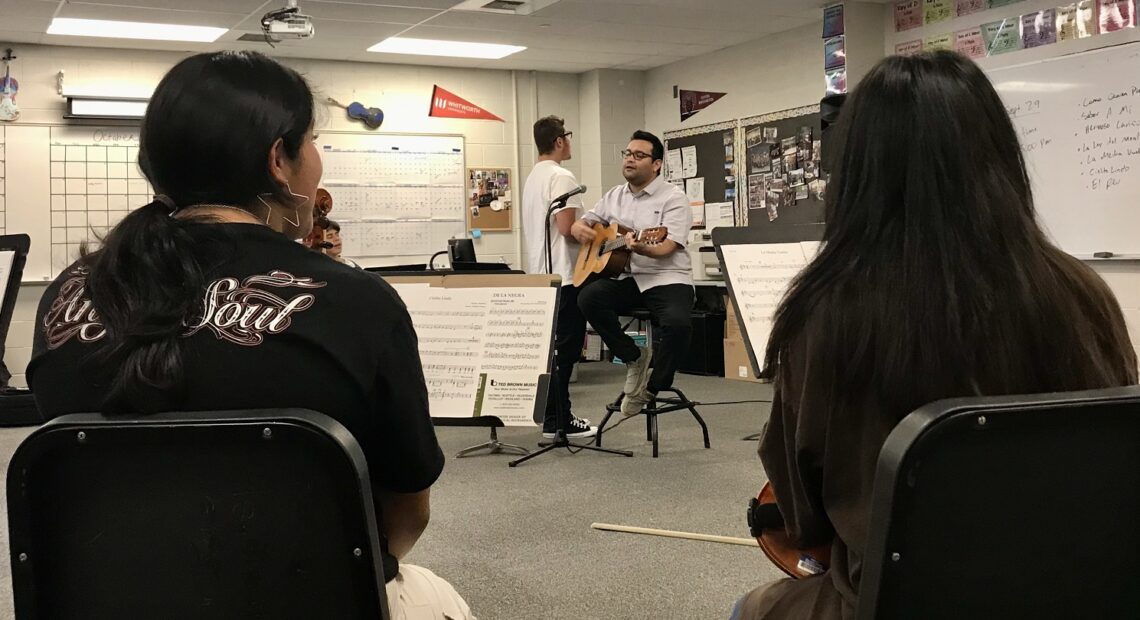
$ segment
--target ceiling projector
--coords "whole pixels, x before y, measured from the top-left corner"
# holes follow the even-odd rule
[[[296,0],[290,0],[285,8],[269,12],[262,17],[261,22],[262,30],[266,35],[280,39],[287,38],[295,38],[300,39],[313,37],[315,33],[312,17],[300,13]]]

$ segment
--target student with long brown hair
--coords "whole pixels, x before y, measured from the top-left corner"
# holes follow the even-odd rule
[[[831,567],[823,574],[797,581],[786,580],[759,587],[739,602],[733,618],[853,618],[868,531],[876,460],[886,436],[905,415],[927,403],[947,397],[1035,393],[1123,386],[1137,383],[1137,362],[1119,305],[1108,287],[1089,267],[1055,247],[1036,220],[1031,187],[1015,130],[997,93],[976,63],[952,52],[937,52],[884,59],[864,78],[847,103],[834,133],[838,149],[827,198],[826,229],[821,252],[794,282],[778,310],[763,364],[776,389],[772,410],[759,451],[792,540],[803,548],[832,543]]]

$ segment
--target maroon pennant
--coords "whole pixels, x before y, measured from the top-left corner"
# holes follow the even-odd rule
[[[719,92],[710,92],[700,91],[680,90],[680,114],[681,122],[696,114],[722,98],[727,93]]]

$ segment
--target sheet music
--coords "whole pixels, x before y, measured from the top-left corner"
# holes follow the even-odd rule
[[[479,386],[479,370],[483,349],[483,331],[491,289],[450,289],[439,287],[401,287],[400,294],[408,308],[418,337],[420,357],[428,389],[430,413],[434,417],[471,417],[475,409],[476,392]]]
[[[507,425],[533,426],[533,412],[540,376],[548,372],[556,296],[554,287],[458,288],[431,287],[427,284],[394,284],[395,288],[407,306],[419,339],[419,351],[428,387],[431,416],[439,417],[497,416]]]
[[[720,247],[728,277],[749,343],[758,359],[763,357],[772,328],[774,313],[793,279],[807,264],[810,258],[805,252],[811,250],[813,256],[819,244],[786,243],[782,244],[751,244],[729,245]]]

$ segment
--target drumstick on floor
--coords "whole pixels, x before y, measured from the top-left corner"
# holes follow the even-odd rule
[[[629,526],[603,523],[592,523],[591,528],[599,530],[649,535],[684,539],[718,543],[757,547],[759,542],[753,538],[739,538],[688,532]]]

